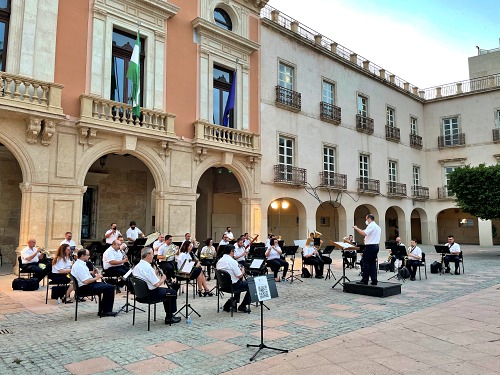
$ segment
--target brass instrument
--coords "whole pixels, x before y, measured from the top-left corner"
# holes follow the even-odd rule
[[[216,251],[214,246],[208,246],[206,252],[201,254],[200,257],[202,259],[213,259],[214,256]]]
[[[314,237],[312,238],[318,238],[322,236],[322,233],[319,232],[315,230],[314,233]]]
[[[167,251],[165,254],[165,261],[169,258],[178,254],[179,248],[179,247],[172,243],[168,246]]]

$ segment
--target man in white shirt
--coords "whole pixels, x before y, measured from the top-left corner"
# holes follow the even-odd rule
[[[135,221],[131,221],[129,225],[130,225],[129,229],[127,229],[126,234],[127,239],[132,242],[134,242],[138,239],[136,238],[143,238],[144,236],[143,232],[137,227]]]
[[[455,275],[459,275],[460,273],[459,269],[460,261],[459,255],[461,251],[459,244],[455,243],[454,236],[449,234],[448,239],[448,243],[446,244],[449,248],[450,254],[447,254],[444,259],[445,267],[445,273],[450,273],[451,271],[449,265],[450,261],[455,263]]]
[[[226,228],[226,232],[224,233],[227,237],[229,241],[230,241],[234,240],[234,235],[231,231],[231,229],[232,228],[228,227]]]
[[[153,246],[153,251],[154,255],[157,255],[158,251],[158,250],[165,242],[165,235],[160,233],[157,240],[155,241],[154,242],[152,248]]]
[[[237,303],[239,302],[241,292],[246,291],[244,298],[237,310],[242,312],[249,313],[251,312],[249,308],[250,300],[250,296],[248,286],[248,282],[242,280],[244,272],[244,268],[240,269],[238,262],[234,258],[234,245],[227,245],[224,249],[224,254],[221,259],[217,263],[216,269],[228,272],[231,277],[232,285],[233,283],[234,300],[228,299],[223,308],[227,312],[231,311],[231,309],[236,310]]]
[[[419,265],[422,259],[422,250],[417,246],[417,242],[414,238],[412,241],[411,239],[411,245],[407,250],[407,256],[408,258],[406,262],[406,267],[409,269],[410,273],[410,280],[415,282],[416,278],[416,273]]]
[[[361,235],[365,237],[364,241],[365,245],[363,256],[362,279],[356,283],[367,285],[370,276],[372,285],[377,285],[377,269],[376,265],[377,255],[379,251],[379,245],[380,241],[381,229],[375,222],[375,217],[371,214],[367,214],[365,223],[367,226],[364,231],[356,226],[356,225],[352,227]]]
[[[271,238],[274,238],[274,236],[271,232],[270,234],[269,232],[268,237],[265,242],[265,245],[266,249],[270,247],[270,242]]]
[[[105,240],[107,244],[111,245],[113,241],[117,240],[119,236],[121,236],[122,235],[118,229],[117,228],[117,224],[112,222],[111,227],[105,234]]]
[[[404,255],[398,257],[398,255],[399,254],[395,253],[393,255],[392,250],[390,250],[389,253],[391,256],[391,262],[392,266],[398,268],[402,266]],[[400,237],[396,237],[395,242],[396,240],[396,245],[397,247],[401,246],[405,248],[406,250],[406,248],[405,244],[401,242],[401,238]]]
[[[244,242],[243,238],[239,238],[234,246],[234,258],[240,265],[241,266],[245,266],[246,261],[246,257],[248,253],[246,249],[245,250]]]
[[[246,232],[243,236],[243,241],[244,239],[243,245],[246,247],[251,244],[251,240],[248,233]]]
[[[159,287],[165,283],[166,275],[162,275],[160,279],[155,273],[151,264],[153,260],[153,250],[146,247],[141,250],[141,261],[133,268],[132,275],[146,282],[150,291],[150,298],[154,300],[163,300],[164,308],[166,315],[165,320],[165,324],[171,324],[180,322],[182,318],[173,316],[173,315],[177,310],[176,297],[177,299],[177,292],[172,289]],[[138,299],[139,303],[144,301]]]
[[[21,256],[21,270],[29,271],[33,273],[35,278],[40,282],[46,275],[50,271],[49,268],[44,268],[40,267],[40,260],[43,260],[44,255],[41,251],[41,249],[36,247],[36,241],[33,237],[28,240],[28,246],[23,249],[20,254]]]
[[[175,245],[172,242],[172,235],[166,235],[164,243],[158,248],[157,258],[159,262],[159,266],[166,275],[167,279],[170,281],[175,275],[175,255],[179,255],[179,248],[176,249]]]
[[[76,244],[74,240],[72,240],[72,232],[66,232],[65,235],[65,240],[61,241],[60,245],[64,244],[68,244],[73,252],[76,248]]]
[[[82,249],[77,252],[78,259],[73,265],[71,271],[71,275],[73,275],[78,283],[78,297],[88,296],[102,294],[101,309],[99,312],[100,317],[115,316],[118,314],[112,311],[114,300],[114,289],[113,285],[97,282],[102,279],[102,275],[94,270],[94,275],[91,274],[86,263],[89,259],[90,253],[88,249]]]
[[[128,259],[126,255],[124,255],[120,249],[121,244],[119,240],[115,240],[108,249],[104,252],[103,257],[103,267],[106,272],[106,277],[122,276],[129,271],[129,267],[126,266]]]

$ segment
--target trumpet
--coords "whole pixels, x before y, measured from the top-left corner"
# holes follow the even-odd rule
[[[43,247],[39,246],[35,246],[39,251],[40,253],[45,255],[47,258],[51,256],[51,255],[50,251],[47,250]]]

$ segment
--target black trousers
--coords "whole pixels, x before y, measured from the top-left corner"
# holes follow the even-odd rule
[[[175,275],[175,262],[173,261],[161,261],[163,262],[159,262],[159,266],[167,277],[168,278],[173,278]]]
[[[150,298],[159,300],[164,299],[163,303],[164,307],[165,314],[166,312],[166,317],[170,319],[177,310],[177,306],[176,302],[177,298],[177,292],[173,289],[159,287],[153,290],[150,290]],[[165,298],[167,295],[172,297]]]
[[[455,271],[458,271],[460,262],[459,257],[458,255],[447,254],[444,259],[445,267],[448,268],[449,268],[449,264],[450,262],[454,262],[455,264]]]
[[[250,304],[250,296],[249,291],[248,282],[244,280],[238,280],[237,282],[233,284],[234,295],[237,302],[239,302],[241,292],[246,291],[245,295],[242,302],[241,301],[241,305],[246,306]]]
[[[102,294],[101,309],[101,313],[111,312],[113,307],[114,301],[114,285],[108,284],[101,282],[94,282],[89,284],[80,286],[78,289],[78,297],[88,296]]]
[[[279,269],[283,266],[283,278],[285,278],[289,267],[289,265],[287,261],[283,259],[280,258],[278,259],[267,260],[267,265],[271,268],[274,273],[274,277],[277,278],[278,276]]]
[[[322,276],[323,274],[324,268],[324,264],[323,260],[317,257],[313,256],[305,258],[304,259],[304,264],[309,265],[313,265],[315,269],[316,276]]]
[[[343,252],[343,256],[344,262],[347,264],[351,264],[349,265],[354,266],[357,259],[357,251],[345,250]]]
[[[60,284],[67,284],[70,282],[70,278],[67,275],[69,274],[57,273],[51,273],[50,275],[49,273],[49,278],[52,282]]]
[[[23,264],[22,263],[21,268],[22,270],[29,271],[33,273],[35,278],[40,282],[47,274],[49,270],[48,268],[43,269],[40,267],[38,262],[35,263]]]
[[[363,273],[361,281],[367,284],[370,277],[373,284],[377,282],[377,270],[376,263],[377,257],[379,250],[379,244],[370,244],[365,246],[363,253],[363,263],[362,267]]]
[[[406,261],[406,265],[410,272],[411,277],[414,278],[416,277],[416,273],[420,262],[419,260],[415,260],[409,259]]]

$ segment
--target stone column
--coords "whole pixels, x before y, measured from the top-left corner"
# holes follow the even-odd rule
[[[261,198],[241,198],[240,201],[242,205],[242,232],[248,232],[252,238],[255,234],[259,234],[259,239],[264,242],[267,235],[266,230],[262,231],[264,227],[262,227],[262,219]]]
[[[478,220],[479,242],[480,246],[493,246],[492,227],[492,225],[491,220],[482,220],[478,218]]]
[[[157,227],[166,233],[172,235],[175,241],[183,239],[186,231],[196,235],[196,203],[197,193],[184,193],[162,192],[158,194],[157,203],[157,215],[163,220],[158,222]],[[158,210],[161,206],[162,210]]]

